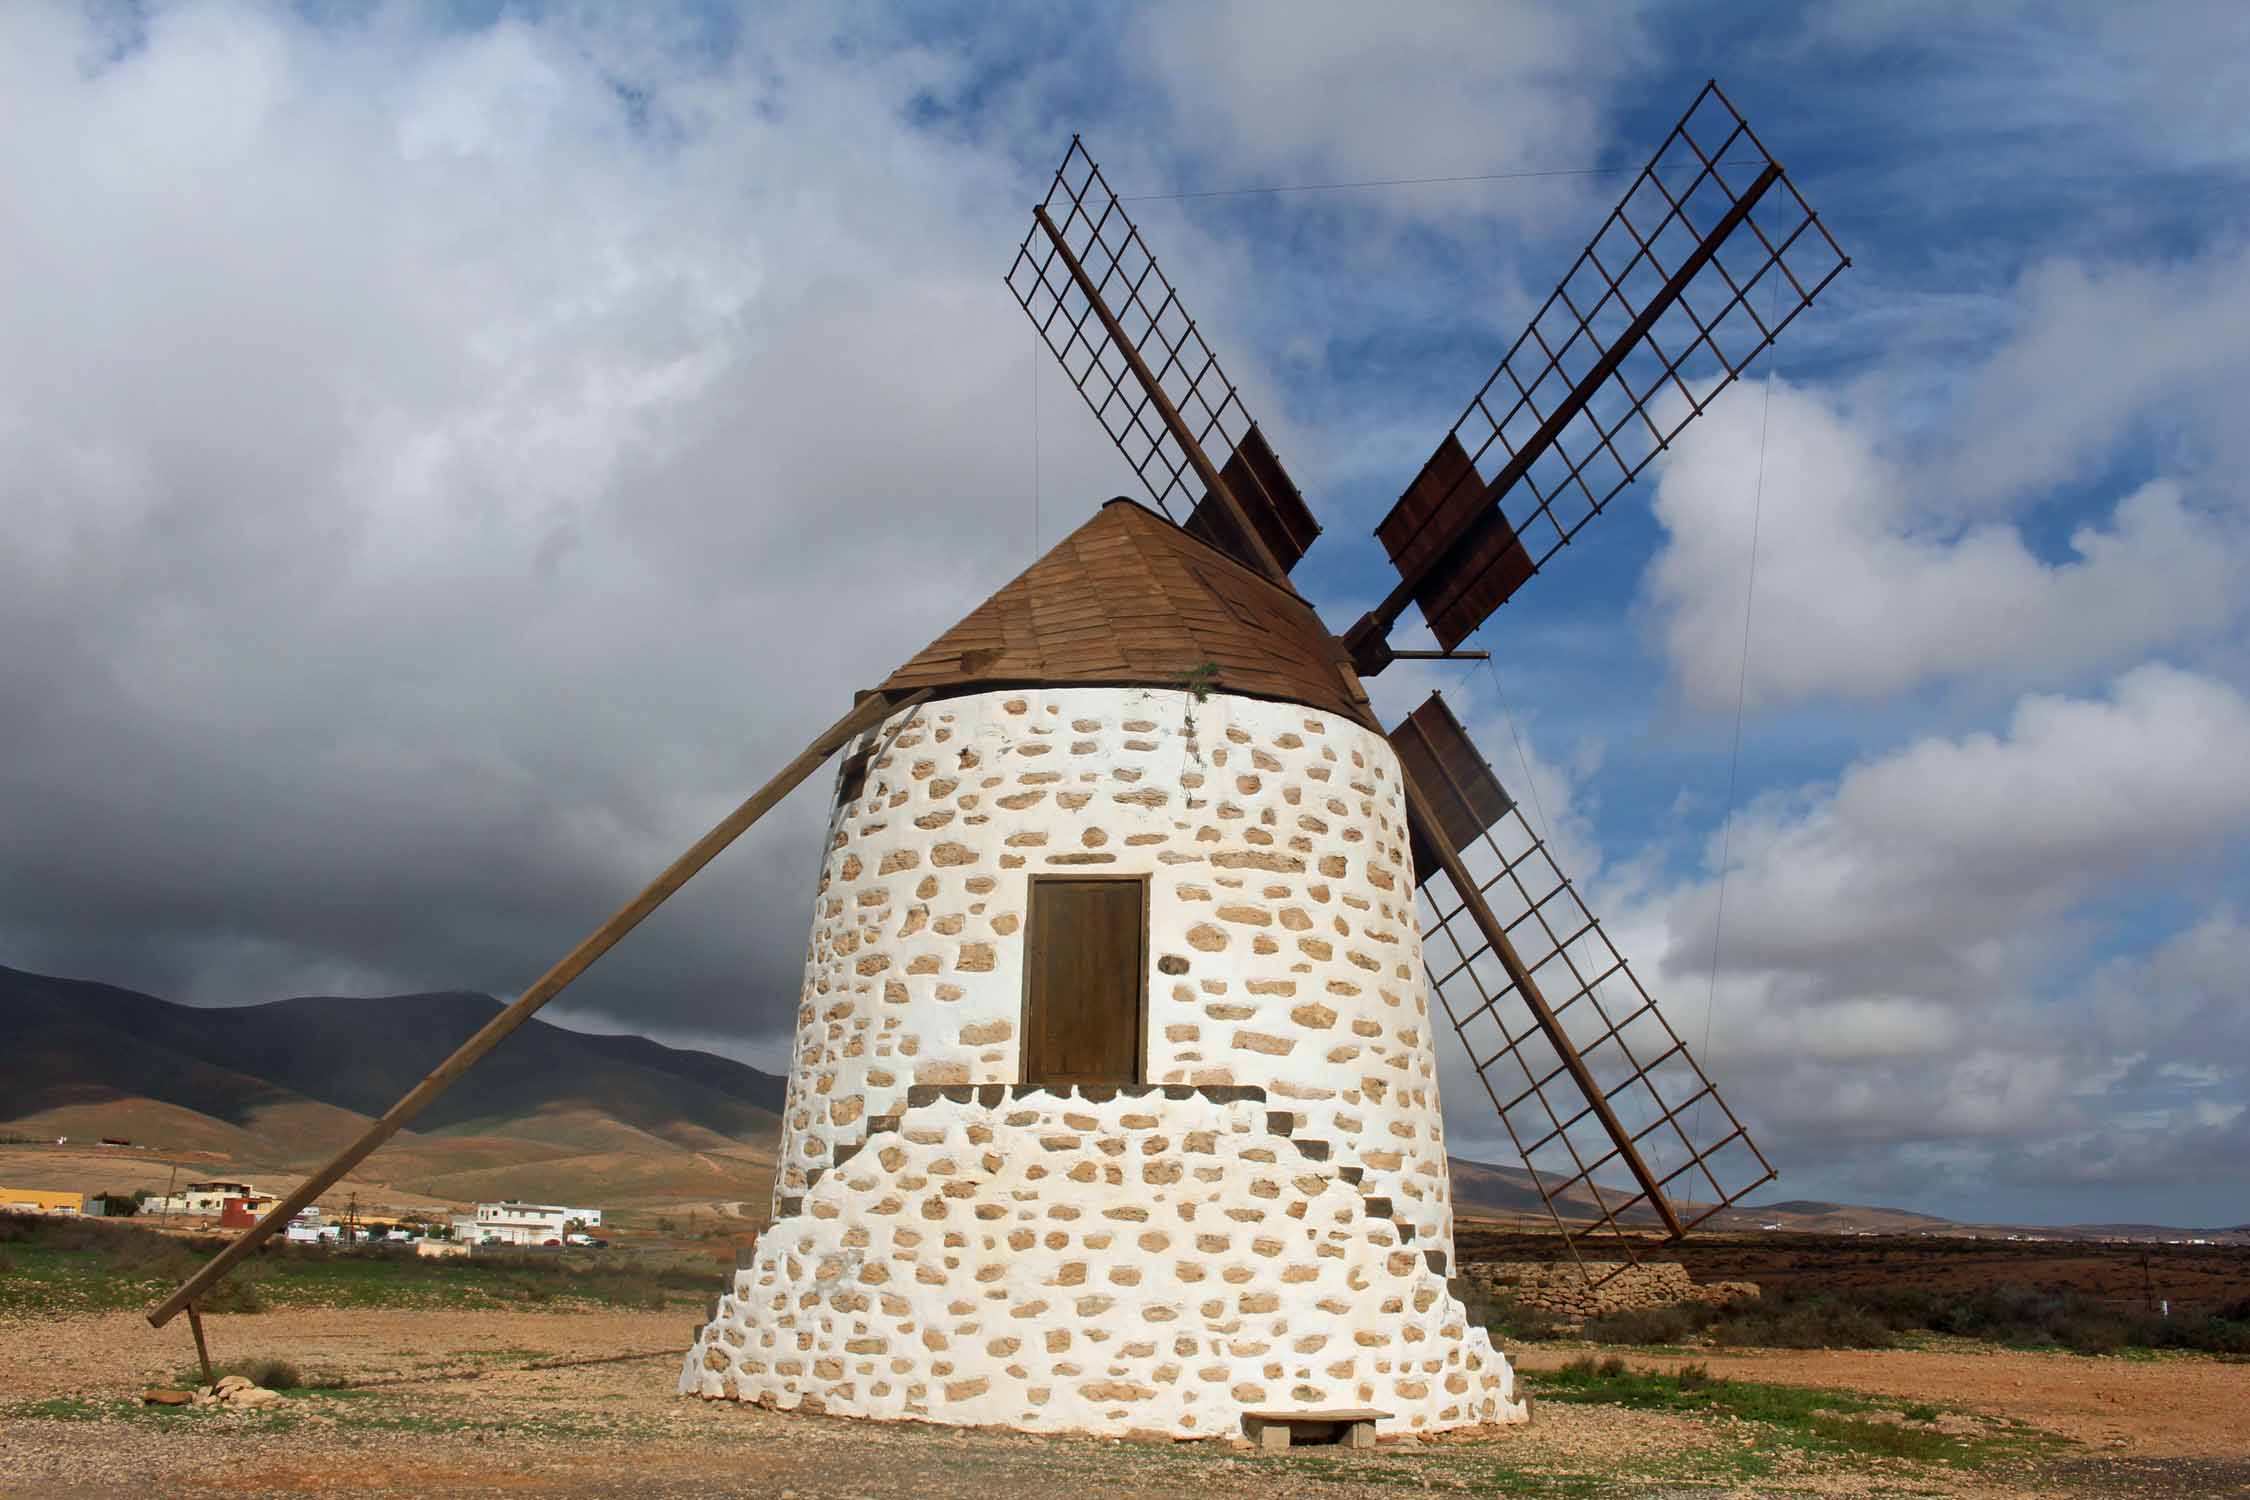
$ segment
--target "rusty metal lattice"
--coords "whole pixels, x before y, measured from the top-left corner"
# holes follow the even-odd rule
[[[1319,529],[1262,439],[1237,392],[1095,162],[1075,135],[1040,207],[1202,449],[1215,460],[1285,570],[1294,565]],[[1007,284],[1087,404],[1128,459],[1159,509],[1179,524],[1203,510],[1202,533],[1227,546],[1231,528],[1216,525],[1193,462],[1133,375],[1127,353],[1114,341],[1045,229],[1035,220],[1006,276]]]
[[[1445,498],[1395,510],[1379,534],[1405,578],[1380,622],[1386,629],[1408,596],[1421,605],[1442,646],[1456,646],[1627,486],[1850,262],[1835,239],[1713,81],[1701,92],[1449,432],[1471,459]]]
[[[1735,1203],[1776,1175],[1512,799],[1494,824],[1457,852],[1575,1058],[1590,1076],[1599,1100],[1584,1091],[1567,1058],[1443,869],[1421,871],[1418,899],[1428,980],[1575,1260],[1587,1235],[1613,1236],[1629,1265],[1636,1260],[1633,1230],[1663,1231],[1662,1216],[1646,1189],[1621,1182],[1629,1140],[1685,1231]],[[1604,1103],[1623,1140],[1600,1118]]]

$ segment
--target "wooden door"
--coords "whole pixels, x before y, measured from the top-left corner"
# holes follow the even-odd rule
[[[1141,879],[1036,877],[1031,882],[1025,968],[1024,1082],[1028,1083],[1130,1084],[1139,1082],[1145,1007],[1145,883]]]

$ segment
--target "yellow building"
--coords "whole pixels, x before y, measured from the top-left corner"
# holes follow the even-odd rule
[[[83,1213],[83,1193],[7,1187],[0,1187],[0,1210],[70,1215]]]

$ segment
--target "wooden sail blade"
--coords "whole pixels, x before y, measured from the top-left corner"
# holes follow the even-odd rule
[[[1434,820],[1455,850],[1471,843],[1513,807],[1512,801],[1468,738],[1440,694],[1435,692],[1388,736],[1404,770],[1422,790],[1431,805]],[[1418,886],[1442,868],[1443,856],[1412,827],[1409,834]]]
[[[1285,578],[1321,530],[1136,228],[1079,139],[1075,136],[1006,278],[1012,293],[1165,515],[1251,565],[1266,571],[1268,558]],[[1249,521],[1247,528],[1232,512],[1237,505]]]
[[[1277,557],[1285,571],[1294,567],[1321,531],[1298,489],[1254,422],[1219,472],[1227,488],[1241,501],[1269,550]],[[1183,530],[1239,558],[1247,558],[1248,550],[1219,496],[1208,491],[1197,502]]]
[[[1470,634],[1600,512],[1851,263],[1834,238],[1714,82],[1699,95],[1456,422],[1432,460],[1377,530],[1402,577],[1392,594],[1347,636],[1363,675],[1386,664],[1378,645],[1408,602],[1418,604],[1441,645],[1449,650]]]
[[[1428,981],[1574,1258],[1588,1234],[1603,1233],[1633,1262],[1635,1230],[1682,1235],[1775,1176],[1769,1164],[1556,864],[1547,849],[1441,703],[1428,705],[1391,734],[1406,774]],[[1501,812],[1459,844],[1452,833],[1498,801]]]
[[[928,695],[924,692],[901,695],[869,693],[754,794],[709,831],[648,886],[531,985],[362,1134],[286,1196],[147,1315],[159,1328],[198,1298],[362,1160],[374,1152],[590,966],[851,739]]]

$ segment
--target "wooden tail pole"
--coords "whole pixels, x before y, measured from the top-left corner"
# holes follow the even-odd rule
[[[568,985],[852,738],[927,696],[926,691],[907,695],[871,693],[819,736],[801,754],[680,857],[649,886],[551,968],[353,1142],[277,1204],[147,1315],[151,1324],[160,1328],[186,1307],[201,1334],[192,1304],[234,1267],[449,1088],[464,1073]]]
[[[191,1301],[186,1308],[195,1344],[204,1386],[214,1386],[216,1381],[198,1308]]]
[[[1524,999],[1542,1033],[1554,1049],[1674,1241],[1687,1233],[1659,1181],[1644,1161],[1633,1138],[1616,1115],[1594,1077],[1515,948],[1505,928],[1488,906],[1412,772],[1401,764],[1401,778],[1413,824],[1437,858],[1492,951]]]

